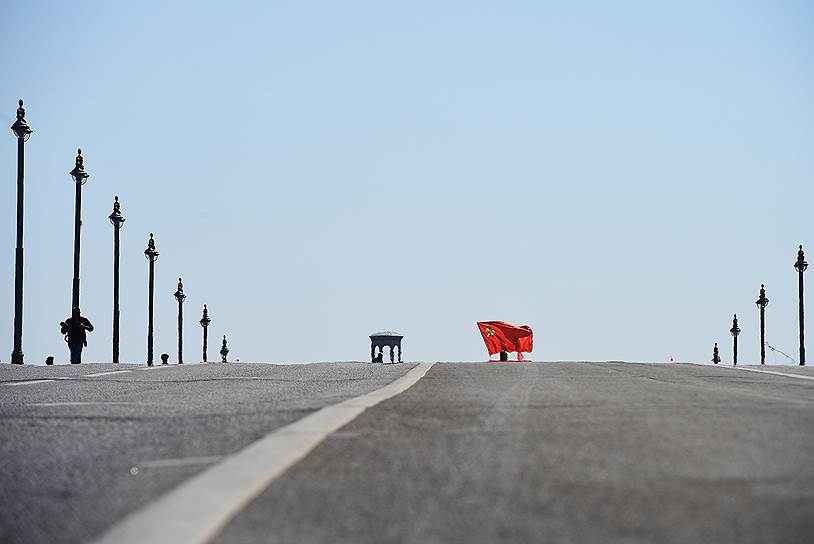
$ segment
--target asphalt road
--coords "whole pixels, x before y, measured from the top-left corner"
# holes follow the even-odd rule
[[[362,415],[272,485],[225,529],[217,543],[279,542],[292,543],[493,542],[812,542],[814,533],[814,382],[729,369],[688,365],[578,364],[437,365],[413,388]]]
[[[364,412],[287,471],[235,517],[216,538],[216,543],[427,542],[811,542],[814,531],[814,383],[814,369],[793,367],[748,368],[793,374],[787,376],[712,366],[608,363],[530,363],[526,364],[437,364],[410,389]],[[83,378],[78,375],[120,369],[111,365],[12,369],[0,366],[0,381],[42,379],[63,371],[73,379],[0,387],[0,542],[83,542],[98,534],[135,509],[258,438],[317,409],[378,388],[406,372],[411,365],[324,364],[287,367],[239,364],[175,367]]]
[[[406,372],[413,365],[322,364],[285,366],[242,363],[153,367],[130,365],[96,364],[53,366],[0,366],[0,543],[86,543],[128,513],[273,430],[294,421],[322,407],[380,388]],[[32,383],[23,382],[57,377],[60,381]],[[104,372],[118,372],[101,376],[80,377]]]

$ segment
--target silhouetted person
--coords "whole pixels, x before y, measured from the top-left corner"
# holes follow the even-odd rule
[[[83,346],[87,346],[87,337],[86,333],[94,330],[93,326],[87,318],[81,316],[79,307],[75,307],[72,311],[72,316],[65,321],[60,323],[61,333],[66,336],[66,340],[69,346],[71,364],[80,364]]]
[[[163,353],[160,357],[162,361],[162,365],[168,365],[169,354]]]
[[[382,363],[383,361],[383,349],[379,348],[378,354],[374,357],[373,362],[376,363]]]
[[[52,356],[48,356],[45,361],[45,364],[49,366],[54,365],[54,357]]]
[[[499,356],[500,354],[500,361],[508,361],[508,352],[505,350],[501,350]]]

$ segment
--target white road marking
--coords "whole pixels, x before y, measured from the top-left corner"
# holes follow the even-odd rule
[[[33,403],[28,403],[28,406],[45,407],[61,407],[84,406],[100,406],[123,405],[144,405],[148,403],[140,402],[97,401],[96,401],[77,401],[73,402],[55,402]]]
[[[94,542],[98,544],[203,544],[214,538],[226,525],[235,516],[270,484],[289,468],[302,459],[330,434],[350,422],[367,409],[408,389],[425,375],[434,363],[421,363],[393,382],[375,391],[321,409],[293,423],[275,431],[187,481],[140,510],[127,517]]]
[[[732,369],[754,372],[768,374],[776,375],[800,379],[810,380],[814,380],[814,376],[788,373],[773,371],[759,369],[736,367]]]
[[[164,468],[214,463],[223,459],[223,456],[201,456],[197,457],[193,457],[169,459],[163,459],[137,462],[134,468],[140,469],[147,468]]]
[[[690,364],[698,366],[709,367],[731,370],[735,370],[755,372],[759,373],[776,375],[793,378],[809,380],[814,380],[814,376],[810,376],[806,375],[789,373],[752,368],[748,368],[736,366],[720,365],[713,365],[697,363],[682,363],[685,364]]]
[[[83,375],[80,377],[97,377],[111,375],[131,372],[131,370],[117,370],[115,371],[109,371],[90,374]]]
[[[213,381],[218,380],[271,380],[280,381],[280,379],[272,376],[224,376],[220,377],[208,378]]]
[[[3,385],[10,386],[27,385],[60,381],[76,380],[82,377],[95,377],[132,372],[129,370],[118,370],[116,371],[111,371],[89,374],[73,377],[55,377],[47,379],[41,379],[24,381],[14,382],[4,382]]]
[[[38,379],[40,380],[35,380],[16,382],[4,382],[3,385],[8,386],[30,385],[33,384],[53,382],[57,380],[51,379]]]

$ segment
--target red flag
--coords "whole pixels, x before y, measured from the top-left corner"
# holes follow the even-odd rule
[[[488,321],[484,322],[476,322],[487,348],[490,356],[504,350],[508,352],[531,352],[533,348],[533,333],[530,327],[525,325],[519,327],[500,321]]]

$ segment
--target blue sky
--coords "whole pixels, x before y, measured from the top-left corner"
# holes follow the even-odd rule
[[[179,275],[186,285],[186,360],[197,360],[200,349],[200,310],[207,302],[211,315],[210,339],[228,333],[232,355],[244,361],[364,360],[369,354],[368,334],[385,328],[401,331],[408,360],[482,360],[487,355],[473,322],[492,318],[533,326],[537,360],[709,360],[714,340],[729,361],[731,316],[740,314],[742,362],[759,359],[756,300],[761,282],[768,286],[767,341],[796,357],[796,246],[810,243],[814,164],[814,8],[809,2],[683,2],[670,6],[649,2],[88,2],[6,2],[0,9],[0,122],[12,124],[17,98],[24,98],[33,134],[26,147],[26,275],[24,349],[27,364],[69,358],[57,324],[69,314],[72,267],[73,183],[68,175],[80,146],[90,178],[83,191],[82,309],[95,325],[84,360],[110,360],[113,231],[107,219],[115,193],[122,200],[122,360],[142,363],[146,352],[147,262],[142,254],[150,231],[157,240],[156,352],[175,354],[176,303],[172,297]],[[0,360],[8,361],[12,346],[16,144],[10,130],[0,152],[0,287]]]

